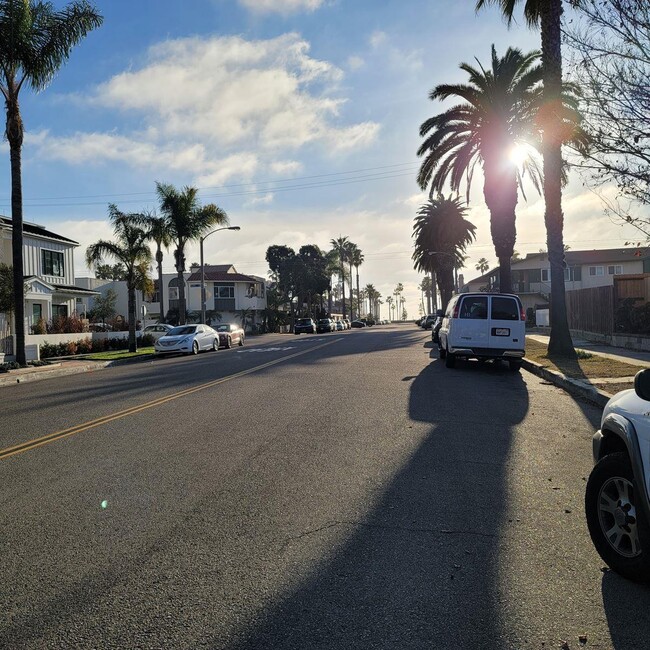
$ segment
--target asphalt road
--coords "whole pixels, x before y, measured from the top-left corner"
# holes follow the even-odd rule
[[[582,504],[598,410],[528,373],[511,373],[506,366],[459,362],[453,371],[437,360],[426,333],[411,326],[390,326],[318,336],[286,336],[240,349],[171,358],[4,388],[0,392],[0,648],[341,649],[475,649],[570,648],[647,649],[650,642],[650,590],[605,571],[588,538]]]

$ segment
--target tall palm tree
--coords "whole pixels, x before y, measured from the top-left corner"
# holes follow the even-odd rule
[[[332,295],[333,289],[332,276],[338,273],[340,269],[339,258],[336,249],[333,249],[325,253],[325,271],[329,279],[328,292],[328,314],[332,314]]]
[[[200,205],[198,198],[198,189],[191,187],[186,187],[179,191],[171,185],[157,182],[156,189],[160,201],[161,211],[168,225],[170,236],[177,246],[174,252],[175,260],[175,267],[178,274],[179,302],[179,324],[185,324],[186,307],[185,292],[185,285],[183,275],[185,268],[185,247],[188,242],[198,240],[208,232],[214,226],[226,226],[230,223],[226,212],[214,204]]]
[[[470,76],[467,84],[441,84],[430,92],[431,100],[445,100],[452,97],[460,98],[463,102],[425,121],[420,128],[420,135],[426,138],[416,153],[425,156],[418,175],[418,183],[423,190],[431,183],[430,197],[441,191],[448,179],[452,190],[457,193],[464,181],[468,201],[474,169],[477,163],[482,166],[484,178],[483,192],[486,204],[490,212],[491,234],[500,267],[500,287],[503,292],[511,291],[510,260],[516,239],[515,212],[522,176],[510,154],[516,146],[536,142],[537,132],[535,121],[539,84],[543,73],[538,63],[540,53],[535,50],[524,55],[519,49],[509,48],[501,59],[492,45],[491,67],[487,70],[478,62],[478,69],[463,62],[459,67]],[[540,191],[540,172],[535,158],[529,156],[523,160],[523,170],[528,173],[536,189]]]
[[[543,108],[540,112],[540,120],[543,131],[542,142],[545,212],[544,218],[547,232],[547,244],[551,274],[551,301],[550,320],[551,330],[548,352],[552,356],[576,357],[568,325],[565,296],[562,194],[563,173],[562,144],[575,135],[572,116],[567,116],[562,100],[563,85],[562,80],[561,27],[562,0],[523,0],[526,23],[531,27],[540,27],[541,35],[543,82]],[[477,11],[487,4],[497,4],[510,26],[516,7],[521,0],[477,0],[476,7]]]
[[[377,291],[373,284],[367,284],[365,287],[365,292],[368,299],[368,311],[370,314],[375,315],[375,302],[377,299]]]
[[[347,248],[349,244],[349,240],[347,236],[345,237],[339,236],[339,238],[330,240],[330,244],[337,254],[339,262],[340,277],[342,285],[342,312],[343,318],[346,318],[346,309],[344,283],[345,271],[344,265],[347,259]]]
[[[137,348],[136,335],[136,324],[137,318],[135,293],[137,289],[143,289],[147,283],[146,269],[151,261],[151,251],[148,245],[148,232],[137,224],[143,215],[131,215],[120,212],[113,203],[109,207],[109,219],[114,229],[114,241],[100,240],[89,246],[86,251],[86,261],[89,267],[95,267],[103,262],[106,257],[125,265],[128,300],[129,352],[135,352]]]
[[[432,199],[420,208],[415,219],[413,231],[414,242],[414,252],[412,256],[415,269],[421,272],[435,271],[437,281],[441,296],[442,308],[444,310],[453,293],[454,281],[454,268],[463,261],[465,248],[474,240],[476,227],[465,218],[468,209],[461,203],[460,198],[449,198],[439,195],[436,199]]]
[[[396,320],[401,320],[401,314],[399,311],[400,303],[401,299],[401,295],[404,289],[403,285],[400,281],[396,286],[392,294],[395,296],[395,303]]]
[[[361,304],[359,278],[359,268],[363,263],[365,259],[362,251],[356,245],[352,253],[351,263],[355,267],[356,271],[356,281],[358,301],[358,316],[360,316],[362,311]]]
[[[392,296],[388,296],[386,299],[386,303],[388,304],[389,308],[389,319],[392,320],[393,320],[392,310],[393,300]]]
[[[164,296],[163,269],[162,265],[163,259],[162,247],[168,250],[172,242],[172,237],[167,219],[163,217],[159,217],[154,214],[149,214],[145,216],[144,224],[147,229],[148,234],[148,238],[156,244],[156,249],[155,258],[157,266],[159,307],[160,316],[159,321],[163,323],[165,318],[164,301]]]
[[[59,69],[67,60],[73,47],[81,41],[89,31],[101,25],[103,19],[86,0],[73,2],[57,12],[51,3],[31,0],[0,0],[0,90],[4,96],[6,109],[6,134],[10,151],[12,232],[13,283],[15,296],[23,295],[23,217],[22,194],[22,163],[21,159],[24,131],[19,102],[19,93],[24,85],[31,86],[37,92],[47,87]],[[26,364],[25,344],[24,300],[17,300],[15,307],[15,322],[16,360],[21,366]]]

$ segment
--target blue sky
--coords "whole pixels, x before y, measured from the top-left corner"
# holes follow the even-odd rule
[[[399,281],[405,285],[409,318],[417,315],[419,275],[412,270],[410,238],[414,213],[425,199],[415,183],[419,123],[443,108],[427,99],[428,92],[438,84],[465,80],[458,67],[461,62],[488,61],[492,42],[502,54],[509,45],[528,51],[539,47],[539,35],[520,24],[508,29],[494,7],[475,13],[473,0],[136,0],[101,0],[95,4],[104,17],[104,25],[85,39],[47,90],[39,94],[22,91],[21,107],[26,130],[23,158],[24,217],[81,242],[76,255],[76,276],[89,275],[82,258],[86,245],[111,235],[106,216],[109,201],[124,211],[155,210],[154,181],[200,187],[202,202],[216,202],[242,231],[218,233],[205,242],[206,262],[234,264],[240,272],[266,275],[265,250],[271,244],[329,246],[329,240],[343,234],[359,245],[367,259],[361,269],[361,284],[373,283],[386,297]],[[565,190],[565,239],[573,250],[620,246],[636,234],[608,221],[596,197],[574,180]],[[544,248],[543,205],[531,189],[518,207],[518,251],[522,254]],[[481,256],[496,264],[479,180],[475,180],[468,218],[477,226],[477,242],[470,250],[464,277],[477,276],[474,265]],[[0,213],[9,214],[10,180],[6,142],[0,162]],[[189,249],[188,260],[198,261],[198,245]],[[164,265],[171,273],[174,261],[170,253]]]

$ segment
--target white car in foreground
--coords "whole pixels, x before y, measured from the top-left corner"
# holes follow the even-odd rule
[[[604,408],[600,430],[593,436],[593,453],[595,464],[587,483],[585,501],[587,523],[594,546],[602,558],[611,568],[625,577],[635,581],[646,582],[650,580],[650,368],[636,373],[634,390],[622,391],[611,398]]]
[[[217,351],[219,346],[219,338],[217,332],[207,325],[201,324],[193,324],[191,325],[183,325],[172,328],[169,332],[155,341],[154,346],[156,354],[178,353],[189,354],[197,354],[201,351],[206,350],[212,350]]]

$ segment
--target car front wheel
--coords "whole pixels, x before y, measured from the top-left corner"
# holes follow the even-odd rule
[[[232,346],[232,339],[229,337],[227,337],[226,343],[225,345],[226,349],[230,349]]]
[[[216,352],[219,350],[219,346],[218,339],[214,339],[212,347],[212,350]]]
[[[239,340],[239,342],[238,344],[240,347],[244,345],[244,338],[246,338],[242,335]]]
[[[197,341],[194,341],[192,347],[192,354],[197,355],[199,352],[199,345]]]
[[[587,523],[592,542],[602,559],[614,570],[624,577],[637,582],[650,582],[650,529],[642,511],[640,501],[642,496],[635,483],[629,459],[626,453],[618,452],[603,457],[594,467],[587,482],[585,498],[585,507]]]

